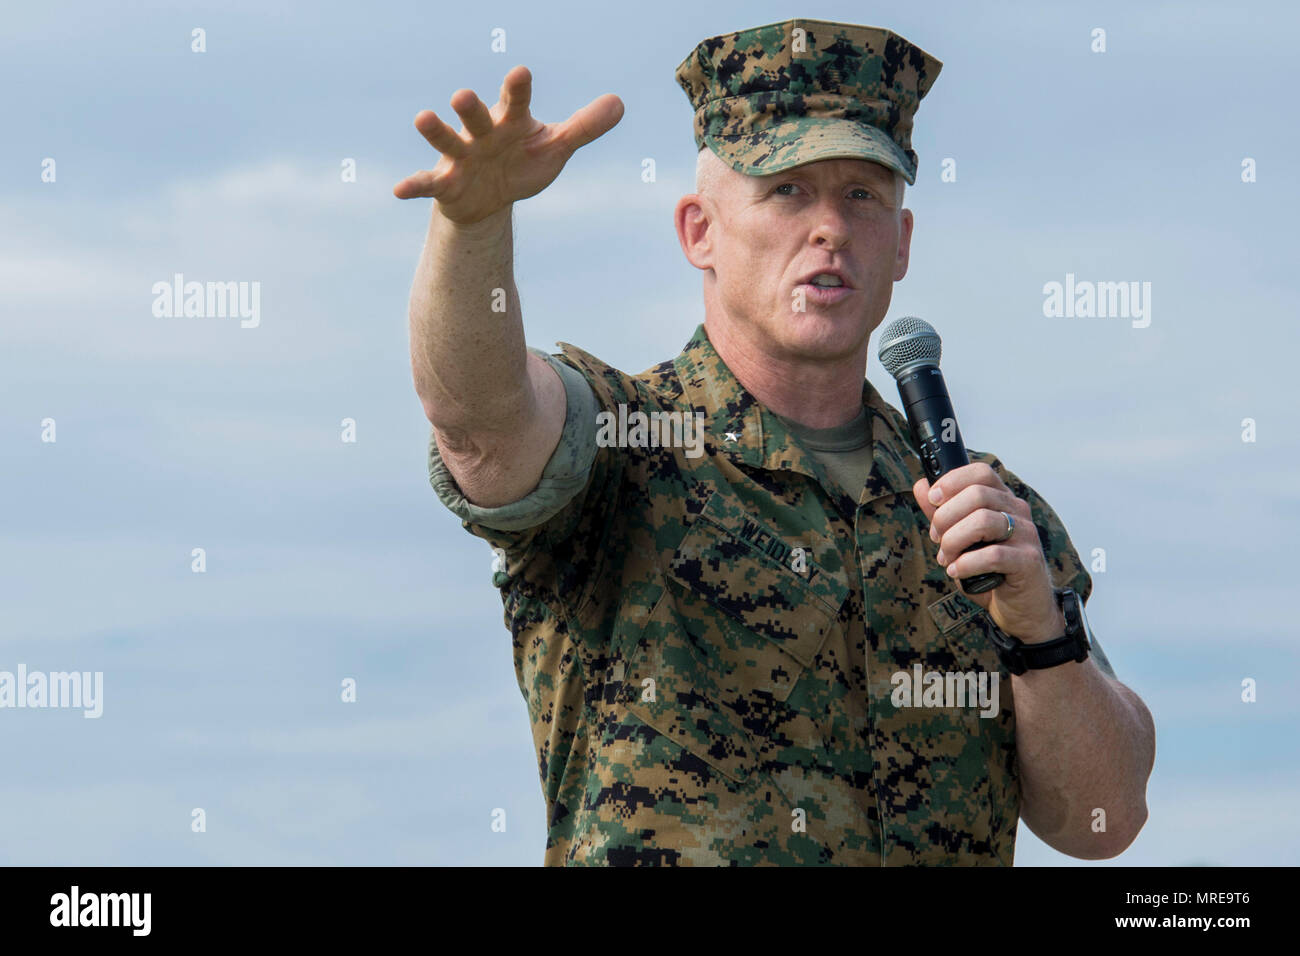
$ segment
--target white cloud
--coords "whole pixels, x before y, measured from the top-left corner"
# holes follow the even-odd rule
[[[516,218],[521,225],[562,222],[577,232],[584,228],[613,223],[621,225],[629,218],[640,216],[660,217],[666,231],[671,232],[672,211],[679,197],[694,191],[694,181],[680,176],[659,177],[654,183],[642,183],[639,164],[609,165],[592,169],[577,168],[571,162],[554,182],[543,192],[516,205]]]
[[[0,275],[8,309],[17,318],[0,325],[0,346],[35,348],[47,365],[53,355],[116,361],[197,360],[207,365],[283,363],[286,353],[304,360],[346,353],[363,329],[321,309],[321,300],[358,268],[369,269],[374,258],[391,261],[403,247],[413,268],[420,247],[395,215],[391,186],[399,178],[388,170],[362,168],[358,184],[341,183],[337,170],[279,158],[201,176],[174,179],[143,196],[107,197],[86,202],[18,202],[4,217],[0,240]],[[177,272],[190,281],[259,282],[261,326],[244,328],[238,318],[158,318],[152,314],[154,282],[170,282]],[[395,286],[390,295],[399,322],[406,289]]]
[[[490,696],[455,701],[432,713],[380,718],[360,718],[342,725],[288,728],[261,728],[248,731],[214,732],[176,729],[169,736],[169,742],[197,752],[243,757],[258,753],[288,756],[346,755],[357,757],[402,756],[426,759],[480,753],[492,747],[491,741],[512,742],[526,733],[526,716],[521,702],[517,712],[507,712]],[[474,727],[472,737],[447,732],[451,727]]]
[[[302,215],[341,205],[368,206],[374,190],[375,174],[369,172],[365,182],[346,183],[342,181],[339,168],[331,168],[280,159],[229,169],[208,178],[173,182],[166,187],[164,194],[176,211],[183,212],[212,207],[227,208],[231,206],[258,211],[290,209]]]
[[[1148,465],[1170,465],[1204,460],[1206,445],[1204,437],[1190,436],[1166,436],[1146,434],[1134,436],[1080,441],[1073,450],[1079,458],[1088,462],[1090,467]]]

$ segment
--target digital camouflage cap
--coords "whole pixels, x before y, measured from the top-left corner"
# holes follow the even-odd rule
[[[713,37],[701,42],[674,73],[695,110],[694,133],[698,150],[707,146],[734,169],[746,175],[770,175],[807,162],[836,158],[856,158],[876,162],[901,173],[909,184],[915,184],[917,157],[910,145],[914,114],[943,66],[941,62],[888,29],[810,19],[795,19]]]

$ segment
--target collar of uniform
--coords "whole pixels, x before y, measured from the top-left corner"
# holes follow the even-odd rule
[[[706,428],[721,454],[748,466],[770,470],[794,470],[821,481],[822,468],[791,432],[739,382],[712,345],[702,323],[674,362],[684,393],[692,408],[706,414]],[[864,491],[864,502],[890,494],[911,491],[912,485],[924,475],[919,457],[911,447],[903,415],[887,404],[867,379],[863,381],[863,403],[867,408],[872,431],[872,466]]]

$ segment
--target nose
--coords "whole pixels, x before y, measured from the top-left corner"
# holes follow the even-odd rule
[[[817,203],[813,209],[813,227],[810,234],[810,242],[819,249],[826,248],[835,251],[847,245],[850,238],[850,229],[847,217],[835,198],[830,198]]]

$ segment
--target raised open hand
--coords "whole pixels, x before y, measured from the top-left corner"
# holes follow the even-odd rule
[[[489,110],[471,89],[458,89],[449,101],[464,124],[457,134],[431,110],[423,110],[415,118],[415,127],[442,156],[434,168],[417,172],[398,183],[392,192],[398,199],[433,197],[443,216],[459,224],[477,223],[515,201],[535,195],[554,181],[574,151],[604,134],[622,118],[624,103],[615,94],[603,94],[561,123],[544,123],[529,114],[532,80],[529,70],[520,64],[506,74],[498,103]]]

